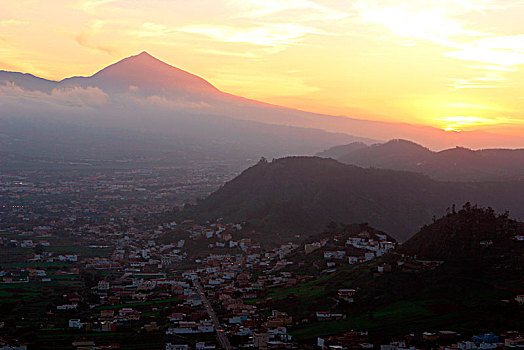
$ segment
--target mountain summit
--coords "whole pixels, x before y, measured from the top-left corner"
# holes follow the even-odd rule
[[[156,58],[145,51],[137,55],[128,57],[117,62],[101,70],[95,74],[89,77],[76,77],[65,79],[60,83],[68,85],[97,86],[106,91],[119,92],[125,92],[130,90],[143,92],[149,94],[176,92],[203,93],[219,93],[219,90],[205,80],[195,75],[170,65]]]

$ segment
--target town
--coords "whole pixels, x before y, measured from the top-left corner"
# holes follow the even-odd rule
[[[183,179],[178,176],[166,177],[152,171],[129,171],[110,174],[94,174],[78,179],[38,174],[39,181],[32,180],[31,174],[2,175],[0,191],[3,196],[0,230],[0,292],[1,298],[0,349],[131,349],[138,345],[153,349],[179,350],[190,349],[368,349],[380,346],[384,350],[414,349],[429,341],[445,349],[468,349],[517,348],[524,343],[521,333],[510,332],[498,335],[479,335],[470,339],[448,330],[408,335],[385,344],[377,342],[379,337],[366,331],[346,331],[337,335],[313,337],[304,342],[292,334],[297,325],[321,323],[345,319],[351,316],[335,310],[319,309],[309,316],[293,315],[280,308],[284,297],[291,297],[289,290],[298,290],[315,279],[335,273],[339,269],[377,261],[374,274],[383,274],[394,269],[433,269],[440,261],[422,261],[405,256],[394,265],[380,258],[395,251],[397,244],[389,235],[360,226],[355,231],[312,238],[301,243],[289,242],[269,244],[248,238],[250,230],[245,223],[227,223],[220,220],[200,225],[190,220],[173,221],[172,214],[190,198],[207,194],[229,174],[192,172]],[[358,303],[359,289],[339,287],[336,298],[342,303]],[[516,301],[523,304],[524,296],[516,295]]]

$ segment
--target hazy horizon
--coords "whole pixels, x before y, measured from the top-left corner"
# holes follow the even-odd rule
[[[446,1],[422,3],[409,0],[388,2],[380,1],[355,1],[348,4],[337,1],[219,1],[193,4],[157,1],[132,4],[118,0],[95,1],[83,0],[73,2],[7,1],[0,16],[1,39],[0,69],[30,73],[48,79],[58,80],[77,75],[87,76],[120,59],[145,50],[167,62],[205,78],[222,91],[252,99],[316,113],[385,122],[399,122],[448,130],[478,130],[511,135],[522,135],[524,99],[522,95],[522,36],[519,25],[524,6],[520,2],[507,3],[491,0]]]
[[[2,118],[15,115],[17,119],[34,116],[55,119],[63,114],[62,122],[85,123],[87,117],[89,125],[106,126],[147,130],[151,128],[166,131],[175,126],[165,128],[170,120],[176,124],[176,113],[216,115],[229,118],[259,122],[271,125],[278,125],[317,129],[333,133],[342,133],[371,140],[371,142],[386,141],[390,139],[408,139],[438,151],[459,145],[475,149],[492,148],[524,148],[524,138],[519,135],[508,135],[478,131],[445,131],[431,126],[387,121],[379,121],[319,114],[264,103],[235,96],[221,91],[200,76],[184,71],[166,62],[161,61],[144,51],[140,54],[128,57],[101,69],[93,75],[84,77],[76,75],[59,81],[50,81],[28,75],[9,72],[0,72],[0,95],[4,97],[0,102],[3,108]],[[147,124],[136,124],[142,117],[138,113],[155,115]],[[94,107],[98,118],[90,116]],[[326,147],[334,145],[326,142]],[[313,149],[317,152],[323,149]],[[106,114],[106,118],[99,117]]]

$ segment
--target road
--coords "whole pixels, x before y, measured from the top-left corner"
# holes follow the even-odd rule
[[[221,325],[217,316],[210,302],[207,298],[205,294],[202,286],[199,280],[195,279],[193,282],[196,289],[199,294],[206,309],[212,320],[216,332],[217,338],[222,348],[226,350],[232,350],[233,348],[230,343],[226,335],[223,331]]]

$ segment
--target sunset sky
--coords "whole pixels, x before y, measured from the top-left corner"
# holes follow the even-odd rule
[[[0,69],[27,72],[46,78],[56,80],[75,75],[89,75],[122,58],[145,51],[168,63],[201,76],[223,91],[271,103],[322,113],[368,119],[425,124],[449,130],[463,130],[483,128],[504,133],[523,133],[524,127],[524,1],[480,0],[403,0],[190,0],[0,0]]]

